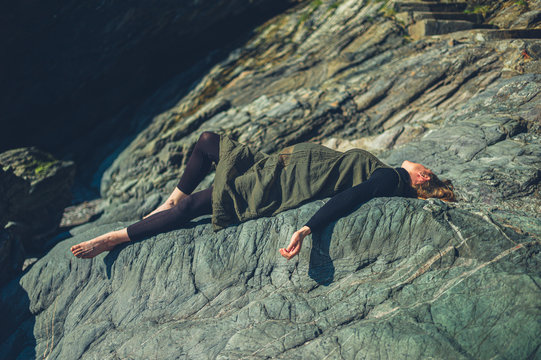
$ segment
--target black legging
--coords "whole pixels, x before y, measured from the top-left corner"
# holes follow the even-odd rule
[[[212,186],[205,190],[190,194],[207,174],[210,169],[213,162],[218,163],[219,159],[219,146],[220,136],[212,132],[203,132],[198,140],[187,164],[184,172],[177,186],[178,189],[189,196],[181,200],[177,205],[170,209],[159,212],[127,227],[128,235],[131,241],[137,241],[157,234],[174,230],[182,227],[186,222],[199,216],[212,213],[211,199],[212,197]]]

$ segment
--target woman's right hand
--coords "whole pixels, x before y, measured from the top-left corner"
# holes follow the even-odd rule
[[[279,249],[281,255],[289,260],[295,256],[300,252],[302,246],[302,242],[305,237],[311,233],[310,227],[304,226],[300,230],[296,231],[292,236],[290,243],[287,248],[283,248]]]

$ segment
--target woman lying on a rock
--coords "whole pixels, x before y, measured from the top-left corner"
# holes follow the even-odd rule
[[[308,201],[333,196],[330,200],[316,212],[304,226],[294,233],[288,246],[279,250],[283,257],[290,259],[299,253],[303,239],[313,231],[346,214],[359,205],[374,197],[395,196],[426,198],[433,197],[454,202],[453,188],[449,180],[441,180],[423,165],[406,161],[398,168],[389,167],[367,151],[355,149],[342,153],[313,143],[302,143],[286,148],[278,154],[270,156],[256,151],[225,136],[204,131],[197,142],[179,183],[165,203],[139,221],[121,230],[110,232],[88,241],[72,246],[71,250],[76,257],[91,258],[105,251],[109,251],[121,243],[139,240],[161,233],[180,228],[191,219],[207,214],[212,214],[212,222],[215,232],[229,225],[264,216],[272,216],[282,211],[296,207]],[[213,186],[205,190],[192,193],[211,168],[212,162],[217,164]]]

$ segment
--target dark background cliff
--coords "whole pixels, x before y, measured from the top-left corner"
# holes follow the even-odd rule
[[[254,27],[296,3],[292,0],[222,1],[132,1],[123,2],[104,0],[84,2],[76,1],[62,1],[48,2],[29,0],[3,3],[0,7],[1,40],[0,101],[2,129],[0,133],[0,151],[23,146],[37,146],[61,158],[74,160],[78,166],[79,185],[89,185],[88,180],[104,159],[128,138],[144,128],[147,123],[134,123],[133,116],[141,102],[171,78],[182,77],[175,90],[176,100],[180,99],[199,77],[230,51],[251,36]],[[156,102],[153,110],[156,115],[165,110],[167,104]],[[96,196],[97,185],[93,194],[78,193],[82,198]]]

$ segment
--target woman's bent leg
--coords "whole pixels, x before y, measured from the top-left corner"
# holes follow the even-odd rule
[[[72,246],[71,250],[74,255],[80,258],[91,258],[105,251],[110,251],[117,245],[124,242],[139,240],[161,233],[180,228],[188,221],[199,216],[212,213],[212,187],[205,190],[197,192],[180,201],[178,205],[168,210],[160,212],[120,230],[110,232],[88,241]]]
[[[220,137],[218,134],[211,132],[203,132],[195,146],[193,151],[188,161],[183,174],[177,186],[180,191],[186,194],[191,194],[207,174],[211,168],[212,162],[219,163],[219,147]]]
[[[220,136],[212,132],[203,132],[195,146],[186,166],[183,174],[177,186],[169,197],[165,202],[152,212],[144,217],[144,219],[159,212],[172,208],[194,191],[197,186],[207,174],[213,162],[218,163],[219,159],[219,148]]]
[[[208,189],[194,193],[183,199],[175,206],[169,210],[161,211],[127,227],[127,233],[131,241],[141,240],[160,233],[166,232],[180,228],[188,221],[199,216],[212,213],[212,186]]]

